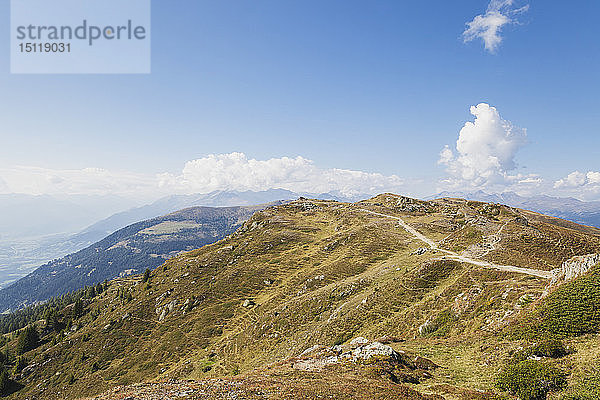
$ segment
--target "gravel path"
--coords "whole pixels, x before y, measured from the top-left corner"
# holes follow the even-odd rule
[[[428,245],[432,250],[436,250],[445,253],[448,257],[458,261],[475,265],[491,269],[530,275],[546,279],[551,279],[555,277],[554,273],[550,271],[537,270],[515,266],[494,264],[486,261],[477,260],[464,256],[463,256],[451,251],[439,248],[435,242],[427,237],[405,222],[402,218],[395,216],[379,213],[365,209],[359,209],[361,211],[378,216],[397,220],[400,226],[415,237]]]

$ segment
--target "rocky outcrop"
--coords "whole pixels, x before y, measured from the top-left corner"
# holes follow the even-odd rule
[[[578,277],[588,272],[593,267],[600,264],[600,254],[589,254],[587,255],[573,257],[562,264],[561,268],[554,270],[555,276],[555,281],[567,281]]]
[[[421,247],[411,253],[410,255],[422,255],[426,253],[429,249],[425,247]]]
[[[167,315],[171,312],[172,312],[175,307],[177,304],[177,299],[175,299],[170,302],[166,304],[161,307],[156,308],[156,313],[159,317],[158,318],[159,322],[164,320]]]
[[[430,377],[429,371],[439,367],[431,361],[419,356],[411,355],[401,350],[397,351],[388,345],[361,337],[357,337],[346,345],[340,345],[329,347],[316,345],[307,349],[298,357],[291,360],[293,369],[305,371],[320,371],[328,367],[356,368],[358,371],[369,372],[385,376],[395,382],[408,382],[417,383],[422,379]]]
[[[388,358],[394,360],[400,360],[401,358],[400,353],[397,352],[391,347],[378,342],[373,342],[362,345],[353,350],[347,357],[351,357],[354,362],[361,360],[367,361],[375,357],[383,357]]]

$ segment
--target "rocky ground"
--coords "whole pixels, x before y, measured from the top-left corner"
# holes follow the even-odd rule
[[[382,342],[392,342],[394,338],[383,338],[379,341],[372,342],[360,336],[346,345],[330,346],[313,346],[298,356],[243,376],[224,379],[213,379],[198,381],[185,381],[171,380],[118,387],[102,395],[87,400],[164,400],[187,399],[368,399],[444,399],[439,396],[422,395],[406,386],[405,383],[417,383],[430,377],[430,372],[439,367],[429,360],[403,351],[397,351]]]
[[[94,398],[94,400],[163,400],[188,399],[258,399],[262,398],[259,393],[254,393],[244,386],[244,382],[241,381],[215,379],[206,381],[184,381],[170,380],[161,382],[145,383],[118,387],[100,396]]]

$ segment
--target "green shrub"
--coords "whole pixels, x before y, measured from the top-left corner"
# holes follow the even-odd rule
[[[526,360],[513,365],[506,366],[496,379],[496,386],[500,389],[506,391],[522,400],[545,400],[548,392],[554,390],[562,388],[566,382],[565,375],[559,370],[549,364],[531,360]]]
[[[531,295],[527,294],[520,299],[518,303],[521,308],[525,308],[530,304],[534,302],[535,298]]]
[[[91,371],[92,373],[97,371],[101,369],[100,368],[99,364],[95,361],[91,364]]]
[[[46,328],[55,332],[59,332],[61,328],[61,326],[58,313],[56,310],[52,309],[47,312],[45,316],[46,322]]]
[[[517,352],[511,359],[511,363],[517,363],[528,359],[532,357],[543,357],[556,359],[561,358],[569,354],[569,352],[561,340],[557,339],[546,339],[533,346]]]
[[[592,269],[590,273],[570,282],[564,284],[546,298],[546,300],[537,311],[532,328],[536,334],[548,334],[560,337],[569,337],[578,336],[588,333],[599,333],[600,321],[600,278],[600,268],[597,266]]]
[[[80,297],[74,302],[73,309],[73,316],[74,318],[78,318],[82,316],[84,313],[84,307],[83,302]]]
[[[546,339],[532,348],[534,356],[543,357],[554,358],[554,359],[563,357],[569,354],[569,352],[562,341],[558,339]]]
[[[144,272],[142,279],[142,283],[143,282],[145,283],[150,281],[151,277],[151,273],[150,269],[147,268]]]
[[[334,346],[341,345],[352,338],[352,333],[350,332],[342,332],[334,339],[333,344]]]

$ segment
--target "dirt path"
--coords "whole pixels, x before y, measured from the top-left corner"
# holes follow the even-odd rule
[[[428,245],[432,250],[436,250],[445,253],[449,259],[451,258],[461,262],[467,263],[491,269],[530,275],[546,279],[550,279],[554,278],[554,273],[550,271],[537,270],[515,266],[494,264],[486,261],[477,260],[464,256],[463,256],[451,251],[439,248],[435,242],[424,235],[408,224],[400,217],[379,213],[365,209],[359,209],[361,211],[378,216],[397,220],[400,226],[415,237]]]

